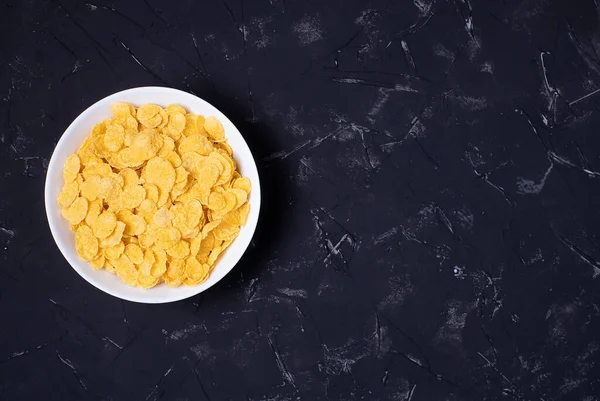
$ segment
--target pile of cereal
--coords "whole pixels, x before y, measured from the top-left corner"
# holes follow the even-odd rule
[[[114,118],[98,123],[78,151],[66,160],[63,173],[64,183],[58,199],[64,218],[68,220],[75,235],[76,252],[95,269],[104,269],[119,276],[126,284],[148,289],[163,281],[169,286],[197,285],[205,281],[214,267],[218,257],[233,241],[246,221],[249,213],[248,197],[251,189],[250,181],[239,174],[220,121],[216,118],[187,113],[180,105],[170,105],[165,109],[151,103],[137,108],[127,103],[115,103],[110,106]]]

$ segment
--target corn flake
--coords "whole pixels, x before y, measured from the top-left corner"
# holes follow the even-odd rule
[[[79,193],[79,186],[77,181],[72,181],[64,184],[62,188],[58,198],[58,202],[60,207],[65,208],[71,205],[76,198],[78,197]]]
[[[65,162],[63,173],[64,182],[67,183],[71,182],[75,180],[80,170],[81,166],[81,162],[79,157],[76,153],[68,157]]]
[[[104,249],[103,252],[104,256],[106,259],[113,260],[118,258],[124,253],[125,247],[124,243],[122,241],[117,244],[117,245]]]
[[[125,227],[124,223],[120,221],[117,221],[115,230],[109,236],[105,238],[100,241],[100,247],[104,248],[104,249],[112,247],[119,244],[122,238]]]
[[[98,240],[93,234],[90,228],[84,225],[77,228],[75,238],[75,242],[76,250],[79,256],[83,259],[87,261],[92,261],[96,256],[98,252]]]
[[[70,224],[75,225],[80,223],[86,216],[88,209],[88,203],[87,199],[81,197],[77,197],[68,207],[62,209],[61,214],[68,220]]]
[[[117,220],[115,214],[109,211],[105,211],[96,218],[91,226],[93,232],[96,237],[100,239],[104,239],[114,232],[117,224]]]
[[[128,257],[124,253],[120,257],[112,261],[112,263],[118,276],[127,284],[132,286],[136,285],[139,274],[134,265]]]
[[[205,119],[204,124],[204,128],[210,137],[216,141],[220,141],[224,139],[224,128],[221,123],[215,116],[210,116]]]
[[[136,244],[130,243],[125,246],[124,252],[134,264],[138,265],[142,264],[142,263],[144,259],[144,254],[140,247]]]
[[[197,285],[207,280],[219,257],[237,236],[248,218],[250,208],[248,198],[251,188],[250,180],[241,176],[233,158],[233,151],[226,140],[224,127],[216,117],[191,114],[179,105],[170,105],[165,109],[152,103],[138,107],[122,102],[111,104],[113,118],[97,123],[76,153],[66,159],[63,172],[64,183],[58,198],[62,214],[75,232],[76,252],[94,268],[117,274],[126,284],[148,289],[162,282],[169,286]]]

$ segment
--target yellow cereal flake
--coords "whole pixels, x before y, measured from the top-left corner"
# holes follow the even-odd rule
[[[240,228],[237,224],[234,224],[226,222],[221,222],[212,232],[217,240],[229,240],[235,238],[239,232]]]
[[[170,115],[174,113],[180,113],[185,116],[187,113],[187,112],[182,106],[174,104],[167,106],[165,110],[168,115]]]
[[[232,157],[233,155],[233,151],[230,145],[225,142],[222,142],[217,144],[217,148],[220,149],[224,150],[229,157]]]
[[[122,189],[119,181],[110,175],[109,177],[101,178],[98,193],[98,197],[106,200],[115,196],[122,191]]]
[[[224,208],[219,212],[222,213],[226,213],[232,210],[236,207],[238,200],[235,194],[229,191],[225,191],[223,194],[226,200],[226,204]]]
[[[97,258],[91,261],[90,262],[91,265],[93,269],[98,270],[103,268],[105,263],[105,258],[103,255],[99,255]]]
[[[159,156],[163,157],[168,153],[174,150],[175,150],[176,144],[175,146],[175,141],[171,138],[167,136],[163,136],[162,138],[163,140],[163,144],[161,148],[158,153]]]
[[[80,188],[81,196],[85,197],[87,200],[92,201],[96,200],[98,198],[100,190],[100,186],[102,178],[98,175],[91,175],[81,184]]]
[[[126,117],[131,115],[131,111],[130,106],[133,106],[126,103],[121,102],[118,102],[111,104],[110,108],[112,113],[115,117]]]
[[[117,245],[107,248],[103,250],[103,253],[106,259],[113,260],[118,258],[124,253],[125,247],[124,243],[122,241],[117,244]]]
[[[185,168],[181,166],[175,168],[176,172],[176,176],[175,183],[181,183],[185,181],[187,181],[189,174]]]
[[[128,285],[135,286],[137,283],[138,276],[139,274],[134,265],[128,257],[124,253],[120,257],[112,261],[112,263],[118,276]]]
[[[155,257],[155,261],[151,267],[150,274],[155,277],[160,277],[166,272],[167,268],[167,263],[168,259],[166,254],[164,250],[153,249]]]
[[[165,207],[162,207],[155,212],[151,222],[157,227],[166,227],[171,224],[171,222],[175,216],[173,212]]]
[[[161,109],[161,107],[157,105],[151,104],[147,104],[142,106],[137,109],[137,119],[142,125],[146,126],[150,126],[154,127],[158,125],[161,121],[159,120],[156,124],[152,124],[148,125],[145,123],[151,120],[156,117]]]
[[[122,207],[129,209],[137,208],[146,197],[146,191],[143,186],[139,185],[131,185],[124,188],[123,192]]]
[[[158,207],[164,205],[168,199],[168,195],[174,184],[176,175],[174,167],[166,160],[160,157],[154,157],[148,161],[142,172],[142,177],[146,183],[153,184],[157,186],[159,190],[159,198],[157,203]]]
[[[226,140],[224,127],[216,117],[189,113],[179,105],[170,105],[163,109],[160,105],[148,104],[139,107],[123,102],[111,104],[113,118],[97,123],[76,153],[66,159],[63,172],[63,186],[58,197],[61,212],[75,233],[75,247],[78,254],[96,270],[103,269],[120,277],[126,284],[147,289],[164,282],[167,286],[197,285],[207,280],[219,257],[237,236],[248,218],[250,207],[248,203],[251,186],[250,179],[241,176],[233,157],[233,150]]]
[[[180,241],[174,246],[166,250],[167,255],[168,255],[174,258],[182,259],[186,257],[190,254],[190,247],[188,242],[184,240],[183,240],[181,241]]]
[[[210,116],[205,119],[204,124],[204,128],[208,134],[213,140],[217,141],[221,141],[224,137],[224,128],[221,123],[215,116]]]
[[[204,127],[205,120],[204,116],[200,115],[199,114],[196,118],[196,124],[197,132],[201,134],[206,136],[208,135]]]
[[[170,151],[165,153],[163,157],[172,164],[172,165],[175,169],[179,168],[182,164],[182,160],[178,153],[175,151]]]
[[[93,232],[96,237],[100,239],[103,239],[109,236],[115,229],[117,224],[117,220],[115,214],[109,211],[105,211],[98,216],[95,220],[91,226]]]
[[[88,209],[88,203],[87,199],[81,197],[77,197],[68,207],[62,209],[61,213],[64,218],[67,219],[70,224],[73,225],[79,224],[86,216]]]
[[[151,269],[156,260],[154,253],[151,249],[146,249],[143,254],[143,259],[141,263],[139,264],[138,271],[139,271],[141,275],[147,276],[151,274]]]
[[[140,247],[136,244],[130,243],[125,246],[124,252],[134,264],[138,265],[142,264],[142,263],[144,259],[144,254]]]
[[[184,273],[186,277],[189,281],[191,285],[195,285],[199,284],[205,280],[208,276],[209,270],[209,265],[201,263],[193,256],[189,256],[185,262],[185,269]]]
[[[83,259],[87,261],[92,261],[96,256],[98,252],[98,240],[93,234],[90,228],[84,225],[77,228],[75,239],[75,244],[76,250],[79,256]]]
[[[156,240],[154,245],[156,249],[166,250],[176,245],[180,241],[181,237],[181,233],[175,227],[168,227],[158,228],[157,233]]]
[[[79,193],[79,186],[77,181],[72,181],[64,184],[59,195],[58,200],[59,205],[61,208],[65,208],[71,205],[76,198],[78,197]]]
[[[102,203],[101,200],[97,199],[96,200],[89,202],[88,209],[88,211],[85,218],[85,223],[89,226],[91,226],[99,215],[103,209]]]
[[[118,124],[112,124],[107,127],[107,130],[103,136],[104,146],[107,150],[111,152],[115,152],[119,150],[123,146],[125,138],[125,129],[122,125]]]
[[[203,184],[206,188],[212,188],[216,183],[220,175],[220,171],[218,167],[214,164],[207,164],[199,170],[198,175],[198,182]]]
[[[250,210],[250,204],[246,203],[243,205],[237,210],[239,214],[238,220],[238,224],[241,226],[245,225],[246,221],[247,221]]]
[[[72,154],[66,159],[64,167],[63,174],[64,182],[67,183],[71,182],[75,180],[80,170],[81,166],[81,162],[79,156],[76,154]]]
[[[185,127],[183,131],[183,135],[187,137],[188,136],[199,133],[197,125],[197,120],[198,116],[192,113],[188,113],[185,117],[186,117],[186,123]]]
[[[100,163],[86,165],[82,171],[83,178],[87,180],[90,176],[95,175],[102,177],[108,177],[112,172],[111,166],[109,164],[102,162],[98,162]]]
[[[121,170],[121,171],[117,174],[123,178],[123,187],[128,187],[134,185],[138,185],[139,183],[139,179],[138,175],[136,171],[129,168],[126,168]]]
[[[106,271],[112,274],[116,274],[115,268],[110,261],[105,259],[104,268]]]
[[[182,239],[189,240],[197,236],[200,232],[200,225],[199,225],[192,228],[188,228],[188,229],[182,232]]]
[[[251,184],[249,179],[244,177],[242,178],[238,178],[233,181],[232,188],[244,190],[246,193],[250,193],[251,189]]]
[[[82,185],[84,183],[84,179],[82,175],[80,174],[78,174],[75,180],[79,186],[80,189]]]
[[[145,276],[139,275],[137,279],[137,286],[143,289],[149,289],[153,287],[159,283],[159,278],[158,278],[151,276]]]
[[[181,154],[189,152],[195,152],[203,156],[208,156],[213,150],[213,145],[206,136],[199,134],[194,134],[187,137],[183,138],[179,145],[178,149]]]
[[[185,260],[181,259],[174,259],[168,262],[167,270],[162,276],[167,286],[176,287],[180,286],[185,278]]]
[[[227,201],[223,193],[222,193],[214,191],[210,194],[208,201],[207,207],[211,209],[212,210],[220,210],[226,207],[227,203]]]
[[[119,221],[125,224],[124,230],[124,234],[130,236],[138,236],[144,233],[147,227],[147,223],[143,217],[132,213],[130,210],[123,210],[119,212],[118,217]]]
[[[239,208],[240,207],[247,202],[248,194],[249,193],[244,190],[236,188],[231,188],[226,192],[231,193],[235,196],[236,200],[236,204],[234,208],[235,209]]]
[[[219,220],[214,220],[216,221],[212,221],[204,226],[202,230],[202,237],[203,239],[207,237],[210,232],[222,222]]]
[[[162,129],[162,133],[165,134],[165,133],[164,129],[168,122],[168,115],[165,110],[161,108],[159,111],[159,114],[161,118],[161,121],[158,126],[159,129]]]
[[[124,223],[118,220],[115,230],[109,236],[105,238],[100,241],[100,247],[104,248],[104,249],[112,247],[118,245],[122,238],[125,227]]]
[[[168,115],[168,121],[164,129],[165,134],[172,138],[176,140],[180,138],[184,129],[186,125],[186,116],[182,113],[174,112]]]
[[[158,208],[157,208],[156,204],[153,200],[147,199],[145,199],[145,200],[141,202],[139,206],[135,209],[138,215],[142,216],[147,222],[151,222],[152,219],[154,214]]]
[[[147,184],[146,182],[143,186],[146,191],[146,199],[150,200],[155,203],[157,203],[159,198],[159,191],[157,186],[152,184]]]

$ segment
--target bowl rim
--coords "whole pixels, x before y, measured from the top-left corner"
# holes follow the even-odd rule
[[[160,304],[174,302],[189,298],[199,294],[209,289],[220,281],[231,272],[248,249],[257,228],[261,209],[261,195],[260,178],[255,158],[243,135],[234,123],[219,109],[197,95],[178,89],[160,86],[143,86],[125,89],[106,96],[92,104],[79,114],[67,127],[61,135],[54,148],[47,167],[44,186],[44,203],[47,220],[54,242],[67,262],[83,279],[96,288],[114,297],[128,301],[146,304]],[[252,182],[252,189],[253,203],[256,203],[256,210],[255,218],[247,221],[245,226],[251,230],[247,237],[247,241],[232,259],[229,267],[213,282],[205,286],[201,284],[192,288],[198,289],[197,291],[185,292],[166,297],[156,298],[146,298],[133,295],[123,294],[113,290],[111,286],[97,281],[88,272],[77,267],[66,252],[67,244],[58,238],[58,221],[50,212],[51,208],[58,208],[55,199],[51,199],[50,191],[53,186],[49,181],[57,174],[56,172],[61,166],[57,165],[57,150],[67,145],[68,135],[80,121],[84,120],[102,104],[116,102],[125,94],[140,91],[149,91],[168,92],[184,96],[192,96],[198,101],[215,110],[215,115],[222,121],[228,122],[237,131],[243,144],[248,150],[250,158],[245,161],[253,172],[256,180]],[[127,285],[120,281],[121,285]]]

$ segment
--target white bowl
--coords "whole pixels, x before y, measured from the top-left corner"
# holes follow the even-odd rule
[[[140,303],[166,303],[191,297],[208,289],[229,273],[242,256],[249,244],[257,226],[261,200],[260,184],[256,164],[249,148],[243,137],[231,121],[215,107],[194,95],[179,90],[163,87],[141,87],[122,91],[109,96],[95,103],[79,115],[64,132],[55,149],[48,166],[45,188],[45,207],[50,228],[58,248],[75,271],[92,285],[105,292],[119,298]],[[111,117],[110,104],[118,101],[131,103],[137,106],[149,103],[157,104],[165,107],[170,104],[179,104],[190,112],[207,116],[214,115],[220,120],[224,127],[226,136],[232,149],[241,174],[251,180],[252,190],[249,197],[250,211],[247,223],[241,230],[239,235],[222,255],[207,281],[197,286],[172,288],[163,283],[147,290],[127,286],[119,277],[104,270],[93,270],[89,263],[81,259],[75,251],[74,236],[66,219],[62,217],[57,200],[63,184],[62,171],[66,158],[77,151],[91,131],[92,127],[103,120]]]

